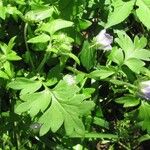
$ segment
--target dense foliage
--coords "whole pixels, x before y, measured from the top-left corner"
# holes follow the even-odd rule
[[[40,150],[99,150],[103,149],[108,150],[130,149],[137,150],[142,148],[143,142],[150,139],[150,71],[149,67],[150,55],[150,16],[150,0],[44,0],[0,0],[0,149],[9,150],[39,149]]]

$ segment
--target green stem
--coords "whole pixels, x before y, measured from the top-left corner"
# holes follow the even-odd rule
[[[46,52],[44,55],[44,56],[40,64],[37,69],[37,73],[38,71],[39,73],[45,64],[50,55],[50,52]]]
[[[29,61],[33,69],[34,68],[35,68],[31,55],[28,45],[27,40],[27,33],[28,23],[25,23],[24,32],[24,36],[25,46],[27,51],[29,55]]]
[[[122,143],[120,142],[118,142],[118,144],[127,150],[131,150],[131,149]]]
[[[88,76],[88,74],[84,72],[78,70],[70,66],[67,66],[66,69],[76,74],[83,73],[81,74],[85,74],[85,76]]]

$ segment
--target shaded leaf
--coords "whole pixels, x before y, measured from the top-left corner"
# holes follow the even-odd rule
[[[96,50],[92,48],[90,48],[90,45],[88,41],[84,41],[82,49],[80,55],[79,54],[81,62],[84,67],[88,70],[89,70],[95,65],[96,57]]]
[[[132,107],[137,106],[140,102],[141,101],[137,98],[130,96],[125,96],[127,97],[122,97],[115,100],[116,103],[123,104],[124,107]]]

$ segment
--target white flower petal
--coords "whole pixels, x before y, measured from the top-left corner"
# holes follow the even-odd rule
[[[111,50],[112,49],[111,44],[113,41],[113,37],[111,36],[107,33],[106,34],[106,29],[102,30],[95,38],[97,43],[98,44],[101,46],[98,48],[105,50]]]

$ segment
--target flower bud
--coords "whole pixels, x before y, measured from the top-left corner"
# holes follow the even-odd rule
[[[34,124],[33,122],[30,126],[31,131],[35,134],[37,134],[39,131],[41,127],[41,124],[40,124],[36,122]]]
[[[150,100],[150,80],[146,81],[144,81],[140,83],[140,88],[139,93],[140,97],[141,97],[147,100]]]
[[[95,38],[97,45],[99,45],[99,49],[103,49],[103,50],[107,51],[112,49],[111,44],[113,41],[113,37],[107,33],[106,34],[106,29],[103,29]]]

